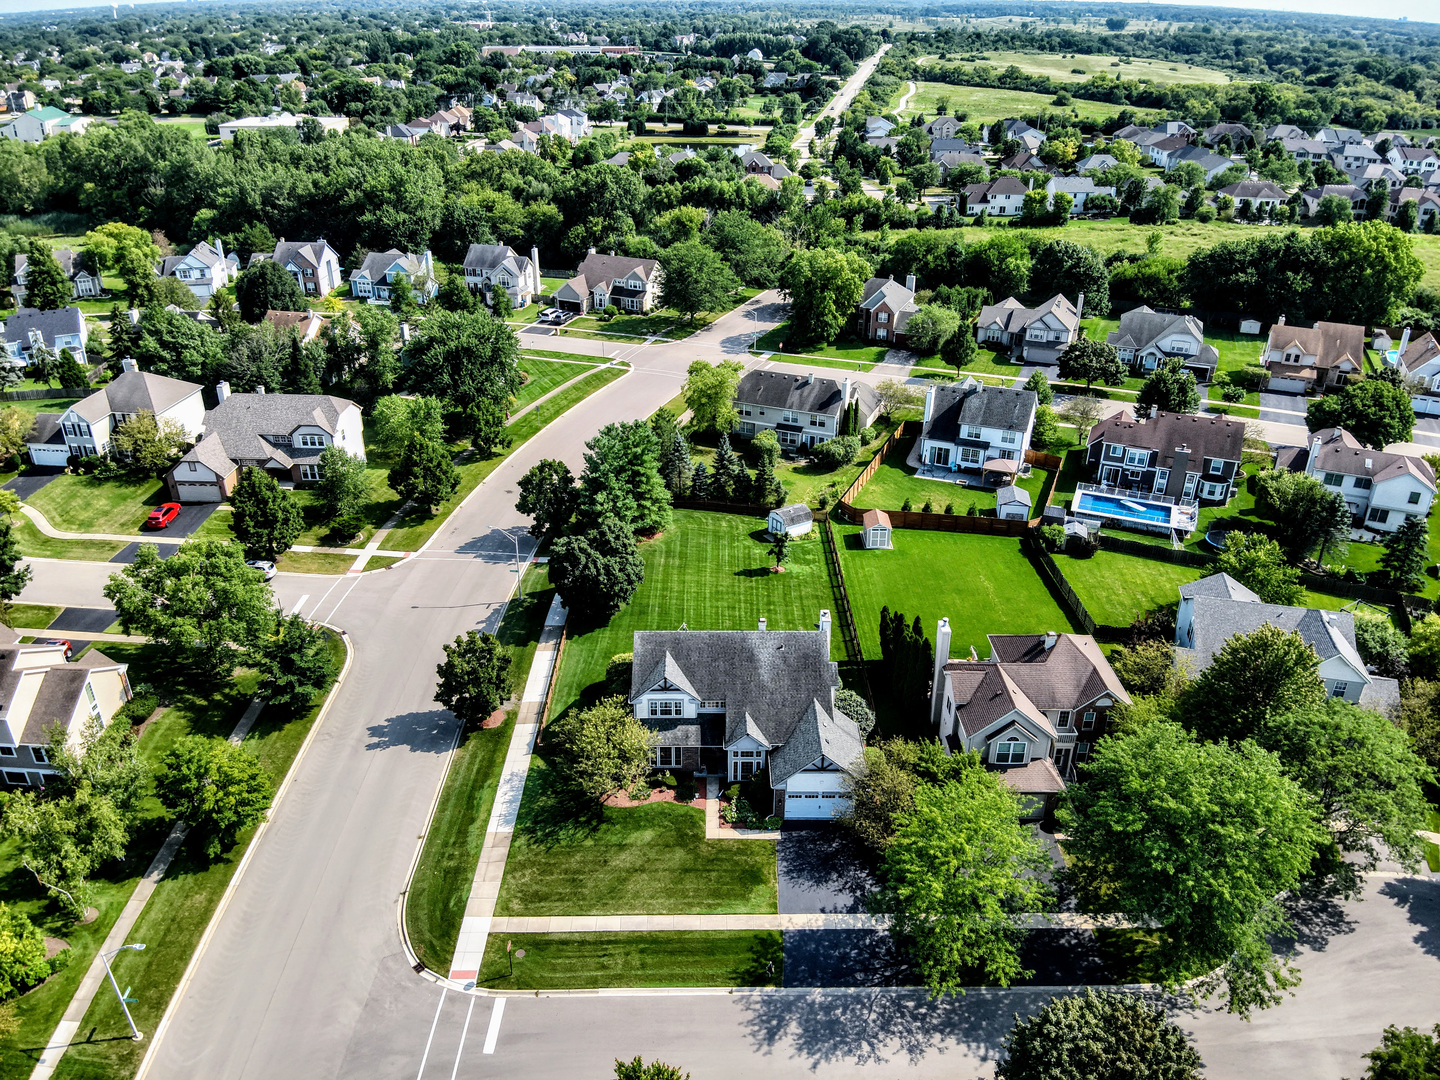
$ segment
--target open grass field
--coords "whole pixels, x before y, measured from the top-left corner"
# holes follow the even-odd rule
[[[495,989],[544,990],[623,986],[644,987],[705,986],[780,986],[783,979],[783,942],[781,933],[761,931],[682,932],[678,931],[552,934],[490,935],[478,983]],[[512,976],[506,953],[507,942],[526,952],[524,957],[514,961]],[[768,963],[775,964],[772,975],[765,972]]]
[[[542,749],[532,760],[495,911],[496,916],[645,914],[774,913],[777,909],[775,844],[771,841],[742,839],[706,840],[703,809],[673,802],[655,803],[626,808],[604,807],[566,789],[555,776]]]
[[[473,726],[461,734],[405,902],[407,930],[418,956],[434,971],[448,970],[483,843],[518,707],[510,708],[502,725],[487,729]],[[534,566],[525,574],[525,595],[511,600],[496,636],[511,652],[511,688],[522,688],[553,596],[545,566]]]
[[[1129,626],[1137,617],[1164,606],[1178,604],[1178,587],[1211,573],[1207,568],[1184,566],[1103,550],[1088,558],[1072,558],[1063,554],[1055,557],[1056,564],[1097,623],[1115,626]]]
[[[921,510],[928,501],[934,512],[944,512],[948,504],[956,515],[966,515],[972,506],[980,513],[993,515],[996,508],[996,497],[993,489],[969,487],[946,481],[917,478],[914,471],[905,462],[914,445],[914,438],[905,438],[898,441],[852,504],[860,508],[901,509],[908,498],[913,510]],[[1041,494],[1048,475],[1045,470],[1032,469],[1031,475],[1020,480],[1018,485],[1030,493],[1035,517],[1041,505]]]
[[[812,630],[820,609],[834,606],[818,533],[791,543],[785,573],[770,574],[764,519],[734,514],[676,510],[671,528],[639,547],[645,562],[645,578],[630,603],[604,626],[588,628],[572,623],[563,655],[550,714],[555,717],[585,696],[598,696],[607,665],[614,655],[632,651],[635,630],[676,630],[683,624],[693,630],[754,629],[762,615],[771,630]],[[838,635],[834,636],[835,649],[842,649]]]
[[[919,113],[933,118],[939,98],[946,98],[950,115],[967,114],[969,120],[986,123],[1009,117],[1045,111],[1057,111],[1053,96],[1022,91],[956,85],[924,81],[916,83],[917,91],[910,99],[901,119]],[[1073,112],[1081,119],[1100,121],[1113,117],[1122,110],[1122,106],[1076,98],[1065,110]],[[892,107],[899,102],[908,88],[904,83],[890,103]],[[1145,110],[1136,110],[1138,115],[1146,117],[1152,114]]]
[[[1232,78],[1224,72],[1179,62],[1144,58],[1123,58],[1113,55],[1056,54],[1021,51],[998,50],[985,52],[981,61],[952,60],[954,66],[971,69],[981,62],[999,70],[1014,64],[1030,75],[1042,75],[1058,81],[1080,83],[1098,74],[1106,74],[1117,79],[1147,80],[1162,85],[1195,83],[1206,84],[1225,84]],[[920,62],[926,65],[936,62],[938,57],[924,57]]]
[[[1014,538],[903,529],[893,531],[893,550],[865,550],[860,547],[859,526],[839,526],[834,531],[862,649],[867,659],[879,659],[878,617],[882,606],[903,612],[909,620],[918,615],[927,635],[932,637],[939,618],[949,617],[952,628],[951,656],[965,656],[973,645],[982,659],[989,656],[988,633],[1036,633],[1072,630],[1070,622]]]

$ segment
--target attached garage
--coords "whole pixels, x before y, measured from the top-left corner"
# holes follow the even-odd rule
[[[1440,397],[1425,395],[1419,395],[1412,398],[1412,403],[1415,413],[1420,416],[1433,416],[1440,415]]]
[[[1307,389],[1307,384],[1304,380],[1273,377],[1268,381],[1267,387],[1268,391],[1277,392],[1303,394]]]
[[[62,414],[50,413],[38,413],[32,430],[28,433],[26,444],[30,459],[35,466],[54,467],[66,467],[71,452],[65,440],[60,421]]]
[[[62,442],[58,445],[50,444],[45,445],[33,444],[28,444],[29,456],[34,466],[59,467],[64,468],[67,464],[69,456],[68,447]]]
[[[825,771],[804,770],[787,779],[784,803],[784,818],[792,820],[829,820],[846,812],[851,808],[851,801],[843,790],[844,773],[831,768]]]
[[[220,486],[217,482],[186,482],[177,480],[175,484],[176,500],[184,504],[220,502],[223,498]]]

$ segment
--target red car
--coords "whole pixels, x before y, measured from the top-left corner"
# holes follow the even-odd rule
[[[72,643],[66,639],[48,639],[41,644],[52,646],[64,646],[64,655],[67,660],[71,658],[73,651]]]
[[[167,502],[160,505],[150,513],[145,524],[147,528],[156,529],[163,529],[173,522],[182,509],[179,503]]]

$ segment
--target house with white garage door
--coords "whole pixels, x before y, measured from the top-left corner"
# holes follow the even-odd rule
[[[1260,361],[1269,371],[1268,390],[1297,393],[1342,389],[1352,376],[1358,377],[1363,371],[1365,348],[1365,329],[1357,325],[1319,322],[1311,328],[1289,325],[1283,314],[1272,327]]]
[[[198,438],[205,413],[201,385],[140,371],[134,359],[127,359],[122,362],[122,373],[105,386],[73,405],[65,413],[39,413],[26,441],[31,462],[38,466],[66,466],[70,457],[90,457],[109,453],[111,446],[111,435],[117,426],[143,412],[151,412],[158,418],[172,420],[180,426],[188,439]]]
[[[831,659],[830,611],[821,609],[815,630],[769,631],[762,617],[757,630],[635,632],[630,696],[635,716],[654,733],[653,765],[660,770],[684,770],[739,783],[767,769],[774,808],[755,808],[792,819],[830,819],[850,809],[845,780],[861,767],[864,741],[856,724],[835,707],[834,696],[840,685],[837,666]]]

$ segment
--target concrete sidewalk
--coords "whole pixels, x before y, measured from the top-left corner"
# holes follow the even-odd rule
[[[520,709],[503,769],[449,971],[451,980],[475,980],[480,970],[488,937],[491,932],[495,907],[536,738],[557,657],[567,613],[558,596],[553,598],[521,698]]]

